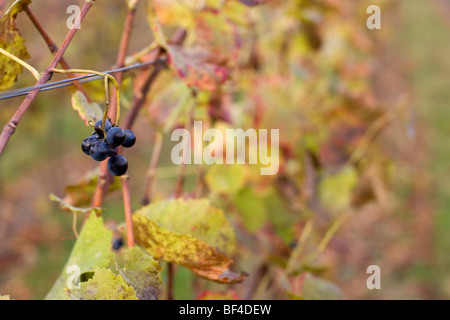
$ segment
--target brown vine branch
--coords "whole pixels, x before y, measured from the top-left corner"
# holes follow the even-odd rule
[[[130,176],[126,175],[121,177],[121,182],[123,198],[124,208],[125,214],[126,228],[127,240],[127,244],[129,248],[134,247],[134,233],[132,219],[132,214],[131,199],[129,181],[129,177]]]
[[[124,66],[124,65],[127,52],[134,19],[136,11],[136,6],[137,0],[132,6],[128,6],[128,8],[120,41],[120,43],[115,65],[118,69]],[[112,119],[116,119],[117,107],[117,100],[112,96],[111,103],[111,107],[108,116]],[[120,88],[122,83],[123,76],[123,72],[118,72],[115,76]]]
[[[182,196],[183,189],[186,177],[186,165],[187,159],[185,158],[180,165],[180,168],[177,181],[175,193],[175,198],[178,198]],[[167,300],[174,300],[173,286],[176,269],[174,263],[168,263],[168,271],[167,294]],[[192,132],[195,108],[195,104],[188,109],[188,113],[185,127],[191,132]],[[197,95],[195,91],[191,91],[193,96],[195,99]],[[187,157],[186,153],[182,157]],[[185,147],[184,150],[188,150]]]
[[[186,177],[186,166],[187,160],[186,158],[181,162],[180,167],[175,193],[175,198],[181,197],[184,185],[184,184]],[[192,132],[194,116],[195,106],[195,104],[188,109],[188,112],[185,126],[188,131]],[[192,90],[192,94],[195,99],[196,97],[196,92]],[[189,155],[185,154],[184,153],[183,158]],[[187,151],[187,147],[183,149]],[[185,142],[188,143],[188,141]]]
[[[37,18],[27,5],[25,9],[27,15],[42,37],[46,43],[51,53],[55,54],[59,49],[55,43],[50,37],[41,24]],[[78,81],[74,81],[73,83],[78,90],[85,96],[88,102],[92,102],[88,95],[84,88]],[[61,57],[59,64],[65,69],[71,69],[64,57]],[[75,74],[71,73],[67,73],[69,78],[74,78]]]
[[[0,135],[0,156],[1,156],[9,140],[14,133],[17,126],[33,101],[36,97],[40,90],[38,89],[34,89],[28,94],[11,119],[4,127]],[[60,47],[55,54],[47,69],[43,73],[36,85],[42,85],[51,79],[53,73],[52,73],[51,69],[56,68],[62,58],[63,55],[78,30],[75,27],[69,30],[69,31]],[[81,10],[76,22],[80,24],[95,1],[86,1]]]

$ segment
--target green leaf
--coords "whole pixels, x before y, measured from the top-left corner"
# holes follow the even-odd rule
[[[326,280],[313,276],[309,274],[306,274],[304,279],[302,292],[301,295],[302,299],[309,300],[343,300],[343,294],[339,287],[332,283]]]
[[[239,164],[229,165],[221,165],[217,164],[209,167],[206,173],[204,178],[206,183],[212,191],[221,194],[225,194],[229,195],[234,194],[238,192],[244,187],[246,181],[245,176],[244,166]]]
[[[80,289],[75,289],[67,290],[67,294],[71,299],[86,300],[138,300],[134,288],[128,285],[121,275],[115,275],[110,269],[102,268],[96,268],[93,278],[85,282],[80,283]]]
[[[135,213],[145,216],[156,223],[163,228],[173,232],[189,235],[205,242],[210,246],[218,250],[227,255],[231,255],[235,248],[235,239],[233,229],[227,220],[223,211],[211,205],[208,199],[178,199],[174,200],[168,200],[154,203],[140,209]]]
[[[45,299],[52,300],[67,299],[67,296],[64,291],[67,285],[68,280],[72,273],[68,272],[68,266],[77,266],[79,269],[81,274],[92,271],[99,267],[103,267],[108,266],[113,256],[111,249],[112,231],[106,229],[103,223],[103,219],[92,213],[86,221],[74,246],[67,262],[61,274],[48,294]]]
[[[266,221],[267,217],[267,211],[262,198],[255,193],[254,189],[250,187],[246,187],[234,196],[233,200],[235,205],[239,212],[244,225],[249,231],[255,231],[259,229],[263,226]]]
[[[162,268],[158,262],[156,261],[142,249],[136,246],[135,247],[127,249],[123,251],[123,269],[116,261],[116,268],[128,284],[133,287],[139,300],[157,300],[161,284],[161,274]]]
[[[245,274],[230,271],[229,266],[234,262],[232,260],[209,245],[205,242],[190,235],[173,232],[163,228],[153,221],[141,214],[135,213],[133,218],[135,242],[139,245],[143,247],[146,251],[157,259],[180,264],[190,269],[201,277],[221,283],[236,283],[244,280]]]
[[[25,45],[25,39],[20,34],[15,24],[15,19],[18,13],[24,10],[31,2],[30,0],[22,0],[14,2],[14,3],[2,17],[0,21],[0,47],[22,60],[28,59],[29,55]],[[0,90],[4,90],[10,88],[15,83],[18,74],[22,72],[22,66],[8,57],[0,53]]]
[[[319,197],[321,201],[328,209],[336,212],[337,211],[343,210],[349,206],[351,202],[353,191],[358,180],[357,172],[352,166],[346,166],[336,173],[325,177],[319,184]]]
[[[83,93],[77,90],[72,96],[71,100],[73,109],[77,111],[80,117],[85,123],[88,126],[90,121],[95,122],[103,118],[103,112],[100,106],[96,102],[89,103]]]

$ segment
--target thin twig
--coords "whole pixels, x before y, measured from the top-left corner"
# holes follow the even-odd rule
[[[176,187],[175,194],[175,198],[178,198],[182,196],[183,189],[186,177],[186,167],[188,152],[182,155],[184,159],[180,165],[178,177]],[[175,274],[175,265],[172,263],[168,263],[168,275],[167,290],[167,294],[168,300],[173,300],[174,295],[173,290],[173,285]],[[192,131],[194,116],[195,104],[188,108],[186,122],[185,126],[191,133]],[[196,97],[196,92],[192,91],[194,98]],[[182,141],[189,144],[191,141]],[[188,150],[185,147],[184,150]]]
[[[146,184],[143,197],[141,201],[141,205],[148,205],[151,201],[153,195],[153,191],[156,179],[156,171],[158,162],[160,157],[163,141],[163,136],[162,132],[158,131],[155,135],[155,140],[151,159],[148,171]]]
[[[124,65],[127,52],[134,19],[136,11],[137,0],[132,5],[128,6],[124,26],[121,37],[120,42],[118,53],[116,60],[116,67],[119,68],[123,67]],[[111,107],[108,116],[112,119],[118,119],[120,110],[117,107],[118,101],[113,97],[111,100]],[[123,77],[123,72],[119,72],[116,74],[116,78],[119,85],[119,89],[114,89],[119,91],[121,86]]]
[[[183,158],[184,158],[180,165],[176,188],[175,193],[175,198],[181,197],[183,189],[186,175],[186,164],[188,161],[187,157],[191,155],[187,152],[183,154]],[[194,116],[195,104],[194,104],[188,108],[187,113],[186,124],[185,126],[189,132],[192,132],[193,122]],[[196,97],[196,92],[192,91],[194,98]],[[186,139],[186,141],[182,141],[187,144],[191,142]],[[187,146],[182,150],[188,150]]]
[[[1,156],[9,140],[14,133],[18,124],[39,92],[39,89],[35,89],[28,94],[11,119],[4,127],[0,135],[0,156]],[[36,85],[42,85],[51,79],[53,73],[49,71],[57,66],[67,48],[78,30],[75,28],[70,29],[58,51],[56,53],[48,67],[43,73]],[[85,1],[85,2],[80,12],[80,14],[77,18],[77,22],[81,23],[89,10],[93,6],[93,1]]]
[[[123,199],[125,215],[126,227],[127,239],[127,243],[129,248],[134,247],[134,234],[132,218],[132,212],[131,201],[129,181],[129,175],[125,175],[121,177],[121,183],[122,187]]]
[[[37,18],[27,5],[25,11],[27,15],[42,37],[46,43],[51,53],[54,54],[59,50],[55,43],[50,37],[41,24]],[[78,81],[74,81],[73,83],[78,90],[85,96],[88,102],[92,102],[88,95],[84,88]],[[63,69],[71,69],[64,57],[61,57],[61,59],[59,62]],[[76,76],[72,73],[69,73],[68,76],[69,78],[73,78]]]
[[[122,127],[125,129],[131,129],[141,108],[144,103],[150,88],[152,84],[155,80],[161,69],[157,64],[154,69],[150,72],[145,80],[139,90],[139,94],[135,98],[132,103],[129,111],[127,115],[124,120]]]
[[[174,264],[169,262],[167,265],[168,274],[167,291],[167,300],[174,300],[173,288],[175,273],[175,266]]]

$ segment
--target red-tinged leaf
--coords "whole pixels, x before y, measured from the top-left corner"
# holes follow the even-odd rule
[[[187,234],[182,234],[167,230],[148,218],[140,214],[134,214],[133,218],[135,242],[142,247],[151,255],[157,259],[180,264],[190,269],[199,276],[216,282],[229,284],[243,281],[246,277],[246,273],[237,273],[229,270],[230,266],[234,261],[212,247],[205,242]]]
[[[215,58],[212,53],[200,47],[188,48],[177,46],[169,45],[168,48],[170,58],[169,61],[174,71],[189,87],[193,87],[202,90],[214,91],[222,84],[225,82],[228,77],[228,69],[225,67],[214,63]]]

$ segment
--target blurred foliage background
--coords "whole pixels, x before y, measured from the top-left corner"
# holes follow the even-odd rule
[[[205,172],[203,196],[225,211],[235,230],[238,249],[235,254],[236,268],[250,274],[241,284],[225,285],[208,282],[178,265],[175,280],[175,298],[194,299],[207,292],[225,292],[233,298],[250,299],[447,299],[450,295],[450,276],[448,269],[450,189],[445,178],[450,150],[447,146],[448,100],[449,43],[446,38],[449,29],[450,7],[445,1],[396,0],[374,1],[297,0],[293,1],[268,1],[264,5],[248,7],[238,1],[228,1],[219,13],[221,19],[203,18],[211,33],[198,33],[197,1],[153,1],[165,31],[169,35],[177,25],[188,29],[187,45],[196,48],[206,38],[214,42],[212,63],[226,68],[230,78],[220,87],[200,89],[194,116],[217,128],[280,128],[280,170],[275,176],[260,176],[253,165],[241,165],[202,167]],[[8,294],[15,299],[42,299],[50,289],[65,263],[75,240],[72,230],[72,217],[49,200],[50,192],[64,198],[68,185],[76,185],[96,164],[80,152],[80,141],[91,133],[71,107],[72,87],[40,93],[23,119],[0,159],[0,294]],[[134,127],[139,143],[128,152],[133,210],[139,208],[156,133],[187,91],[185,81],[168,70],[159,76]],[[107,70],[114,66],[126,11],[126,1],[101,1],[97,0],[64,56],[72,68]],[[75,1],[64,0],[56,2],[42,1],[29,5],[56,43],[60,45],[66,34],[66,8]],[[19,14],[16,23],[30,53],[29,63],[39,70],[44,70],[52,58],[48,48],[25,14]],[[159,164],[154,201],[172,198],[179,168],[172,164],[170,135],[166,134]],[[128,53],[134,53],[151,43],[153,37],[147,21],[144,5],[140,0]],[[111,225],[124,221],[121,194],[115,190],[105,198],[103,219]],[[0,124],[6,124],[24,98],[20,97],[0,101]],[[378,4],[382,10],[382,30],[366,29],[367,6]],[[366,267],[379,265],[382,273],[382,290],[368,290]],[[197,192],[198,166],[188,166],[184,196]],[[102,105],[103,96],[102,82],[85,84],[90,95]],[[133,96],[131,76],[124,81],[124,114]],[[24,71],[12,89],[33,85],[33,78]],[[59,74],[51,80],[64,79]],[[7,0],[4,9],[13,2]]]

